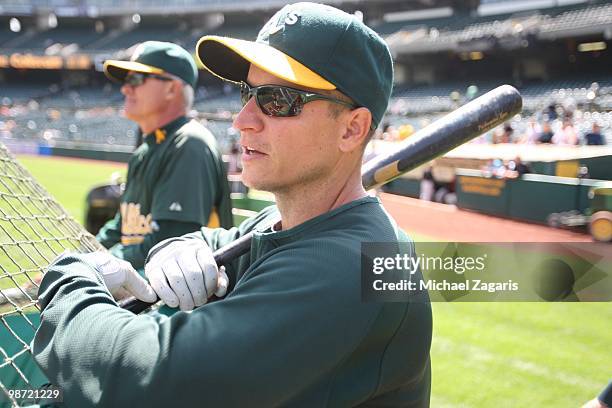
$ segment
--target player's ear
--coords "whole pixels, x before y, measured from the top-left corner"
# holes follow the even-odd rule
[[[167,93],[168,99],[173,99],[177,97],[177,95],[181,94],[182,90],[182,85],[180,81],[178,80],[167,81],[169,85],[167,89]]]
[[[370,111],[365,106],[349,110],[344,118],[344,131],[340,139],[340,150],[344,152],[349,152],[361,148],[369,132],[372,121],[372,116]]]

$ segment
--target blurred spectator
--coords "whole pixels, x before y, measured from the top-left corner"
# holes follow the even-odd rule
[[[485,173],[485,177],[489,177],[504,178],[507,169],[501,159],[496,159],[492,160],[488,160],[487,164],[481,169]]]
[[[229,174],[236,174],[242,172],[241,159],[241,148],[238,142],[234,142],[232,145],[229,156],[228,171]]]
[[[515,178],[520,177],[524,174],[532,172],[528,164],[524,163],[518,155],[516,158],[508,163],[508,170],[505,175],[508,178]]]
[[[423,173],[420,185],[420,194],[419,199],[427,201],[432,201],[434,197],[435,189],[435,184],[432,172],[432,168],[430,165]]]
[[[578,137],[574,127],[570,118],[566,118],[563,122],[562,128],[557,132],[553,135],[552,142],[557,145],[570,145],[574,146],[578,144]]]
[[[228,173],[228,178],[230,181],[230,189],[231,193],[240,193],[244,194],[248,193],[248,189],[242,182],[240,174],[242,170],[241,156],[242,150],[240,145],[236,140],[232,144],[230,151],[228,165],[227,169]]]
[[[491,143],[493,144],[497,144],[501,143],[501,139],[502,137],[503,131],[501,127],[496,127],[492,132],[492,136]]]
[[[554,121],[558,116],[556,110],[556,106],[553,102],[553,104],[550,104],[544,112],[544,116],[545,115],[547,121]]]
[[[403,140],[409,137],[414,133],[414,129],[412,125],[408,124],[403,124],[405,125],[401,125],[398,129],[398,140]]]
[[[514,130],[510,124],[506,123],[503,127],[503,131],[501,135],[501,138],[500,143],[512,143],[513,141],[513,134]]]
[[[592,123],[592,131],[584,136],[584,140],[586,145],[602,145],[606,144],[605,140],[602,134],[601,135],[601,130],[600,126],[596,123]]]
[[[521,138],[519,142],[526,144],[534,144],[538,142],[538,138],[542,130],[540,126],[535,119],[531,118],[528,123],[525,132]]]
[[[492,141],[493,144],[504,143],[512,143],[513,141],[512,137],[514,130],[510,124],[507,123],[502,126],[504,127],[499,127],[494,131]]]
[[[393,125],[389,124],[384,127],[383,132],[383,140],[390,141],[397,141],[399,138],[399,132]]]
[[[554,134],[553,134],[551,126],[549,122],[545,122],[543,125],[542,130],[537,140],[538,143],[548,144],[552,143],[552,141]]]

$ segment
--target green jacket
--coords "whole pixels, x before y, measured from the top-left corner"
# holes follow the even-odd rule
[[[212,226],[228,228],[233,225],[227,175],[213,135],[202,125],[185,117],[180,117],[165,126],[145,136],[144,141],[133,154],[129,162],[126,188],[121,198],[121,207],[116,216],[102,227],[96,238],[118,258],[127,260],[136,268],[142,268],[149,250],[161,240],[195,231],[204,226]]]
[[[215,249],[252,230],[256,231],[251,251],[226,268],[234,286],[224,299],[201,307],[190,313],[178,312],[169,317],[155,313],[136,316],[117,307],[94,269],[76,255],[64,258],[50,268],[41,283],[39,298],[42,309],[42,323],[33,341],[33,352],[37,362],[53,383],[63,388],[67,406],[84,407],[90,406],[119,407],[139,406],[296,407],[425,407],[429,406],[430,378],[429,352],[432,330],[431,309],[427,298],[401,303],[369,303],[361,301],[360,242],[408,242],[409,252],[414,252],[413,245],[388,216],[377,199],[368,197],[347,204],[286,231],[274,232],[267,226],[278,215],[275,207],[269,207],[252,219],[229,231],[205,229],[191,238],[203,238]]]

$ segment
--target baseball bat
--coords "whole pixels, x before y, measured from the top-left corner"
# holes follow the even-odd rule
[[[513,87],[509,85],[502,85],[457,109],[417,132],[409,138],[397,145],[397,150],[392,153],[378,156],[365,163],[362,169],[362,176],[363,184],[366,189],[374,188],[386,183],[415,168],[445,153],[497,126],[521,111],[522,105],[522,99],[520,93]],[[214,252],[214,258],[218,265],[223,265],[248,252],[250,248],[252,234],[250,233]],[[132,297],[120,302],[120,306],[135,313],[139,313],[152,305]]]

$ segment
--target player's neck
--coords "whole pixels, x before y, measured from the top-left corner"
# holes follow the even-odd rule
[[[320,180],[314,183],[310,183],[294,188],[289,191],[275,192],[276,203],[281,215],[282,223],[282,229],[286,230],[332,210],[345,204],[363,197],[367,195],[362,185],[360,173],[355,172],[345,179],[329,178],[324,181]]]
[[[138,122],[138,124],[145,135],[149,134],[157,129],[163,128],[165,126],[180,117],[185,115],[185,110],[169,110],[156,115]]]

